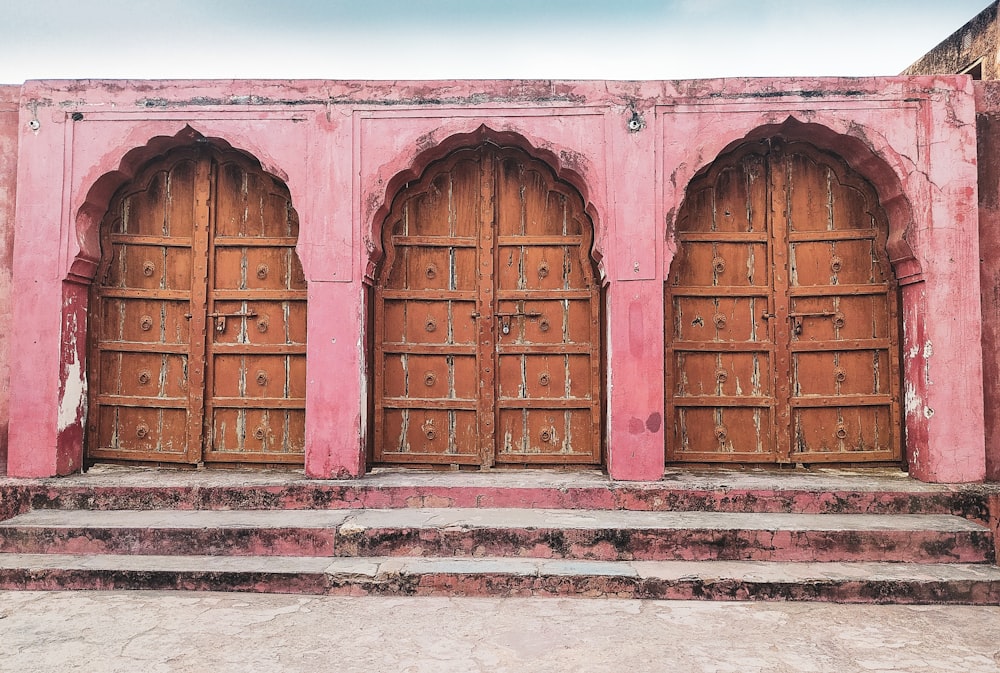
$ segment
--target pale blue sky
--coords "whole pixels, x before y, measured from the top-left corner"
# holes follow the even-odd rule
[[[0,0],[0,82],[12,83],[45,78],[279,78],[370,79],[511,78],[676,79],[711,77],[805,75],[893,75],[900,71],[982,10],[990,0],[512,0]]]

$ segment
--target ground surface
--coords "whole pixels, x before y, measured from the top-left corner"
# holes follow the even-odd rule
[[[400,673],[600,671],[648,672],[831,672],[842,673],[884,671],[974,673],[1000,671],[1000,608],[952,606],[867,606],[806,603],[718,603],[626,600],[443,598],[358,598],[182,592],[0,592],[0,671],[21,673],[106,672],[180,673],[372,671]]]

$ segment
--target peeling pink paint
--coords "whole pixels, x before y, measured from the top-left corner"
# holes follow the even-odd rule
[[[21,477],[62,475],[80,469],[86,366],[86,289],[100,254],[96,229],[112,194],[143,162],[169,148],[198,141],[237,147],[287,183],[301,222],[298,250],[309,285],[306,473],[313,477],[358,476],[367,469],[366,288],[380,257],[381,220],[396,189],[456,147],[488,141],[514,144],[544,161],[580,190],[595,226],[594,252],[605,284],[607,337],[606,467],[614,479],[657,480],[664,471],[663,283],[673,255],[672,221],[692,177],[722,152],[743,140],[777,136],[800,139],[837,153],[877,187],[890,221],[889,254],[903,290],[906,449],[913,476],[930,481],[979,481],[985,472],[981,337],[980,308],[979,241],[977,233],[975,103],[968,77],[715,80],[676,82],[451,81],[431,82],[224,81],[188,82],[39,81],[20,87],[13,290],[13,324],[9,357],[0,336],[0,366],[11,366],[9,473]],[[4,291],[0,255],[0,301],[12,293]]]
[[[14,233],[13,223],[15,210],[17,145],[19,87],[9,86],[0,86],[0,475],[6,472],[9,407],[9,384],[10,336],[13,332],[12,315],[12,272]]]

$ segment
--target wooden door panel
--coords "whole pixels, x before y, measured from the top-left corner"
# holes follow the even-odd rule
[[[304,357],[307,340],[307,315],[308,309],[306,300],[301,300],[282,302],[280,316],[283,320],[278,325],[284,328],[285,340],[286,344],[299,346],[294,352],[301,353]],[[258,333],[261,327],[258,323],[257,327]],[[269,317],[265,312],[264,316]],[[270,306],[265,303],[265,307]]]
[[[385,300],[384,305],[385,326],[383,342],[387,344],[471,346],[475,344],[476,335],[475,302],[469,301],[395,301]]]
[[[747,342],[764,342],[767,338],[767,322],[761,317],[767,310],[767,300],[763,297],[674,297],[673,328],[675,340],[702,343]]]
[[[415,222],[419,222],[420,230],[420,235],[432,237],[450,237],[452,232],[452,224],[449,212],[451,185],[451,175],[443,174],[434,178],[430,183],[426,191],[416,196],[410,202],[408,206],[408,216]],[[409,287],[414,287],[415,278],[411,277],[409,281]]]
[[[196,152],[180,151],[177,162],[170,166],[168,172],[160,173],[165,183],[164,188],[156,192],[152,189],[145,192],[152,199],[163,203],[164,219],[160,219],[158,209],[155,217],[150,218],[149,234],[169,237],[173,241],[192,241],[195,235],[195,227],[198,217],[195,213],[197,200],[196,193],[199,187],[199,162]],[[137,231],[125,230],[131,233],[142,233]],[[156,209],[162,207],[158,203]]]
[[[525,354],[502,355],[499,360],[499,395],[500,399],[563,400],[586,400],[592,397],[592,363],[589,355],[573,354],[550,354],[529,356]]]
[[[301,456],[304,452],[304,411],[297,409],[220,406],[213,407],[210,414],[210,449],[206,451],[205,459],[218,462],[277,463],[296,463],[301,461]]]
[[[193,271],[192,252],[190,247],[165,247],[162,264],[158,268],[163,268],[163,277],[162,281],[163,287],[179,291],[189,291],[191,287],[191,280]]]
[[[478,462],[477,428],[477,416],[475,410],[446,410],[398,408],[386,408],[383,415],[384,425],[381,435],[386,455],[401,463],[431,463],[436,462],[473,463]]]
[[[795,441],[794,450],[797,456],[807,457],[814,461],[846,461],[865,460],[867,456],[874,455],[883,460],[889,460],[895,453],[895,431],[892,426],[890,405],[835,408],[797,408],[794,415]]]
[[[406,390],[406,395],[411,397],[430,400],[437,399],[455,399],[453,384],[453,373],[449,364],[449,356],[441,355],[418,355],[414,354],[407,357],[405,374],[407,383]]]
[[[887,351],[839,351],[801,352],[793,354],[793,389],[797,396],[819,395],[823,396],[846,395],[888,395],[890,392]]]
[[[135,397],[155,397],[185,400],[187,396],[187,357],[178,355],[143,353],[131,353],[125,352],[110,360],[118,365],[113,369],[106,372],[110,376],[109,383],[113,388],[113,380],[118,379],[118,389],[117,394]]]
[[[208,415],[211,419],[211,447],[213,451],[223,453],[230,454],[231,460],[236,458],[231,454],[239,454],[248,452],[248,435],[258,431],[254,424],[247,419],[247,410],[235,408],[216,408]],[[260,444],[266,437],[265,432],[259,432],[259,437],[256,441]]]
[[[417,291],[422,290],[448,290],[450,285],[450,251],[446,248],[435,248],[409,247],[406,265],[406,280],[408,289]]]
[[[513,399],[527,397],[526,372],[526,363],[528,359],[521,354],[503,355],[498,358],[497,373],[498,397]]]
[[[478,392],[475,357],[471,355],[466,356],[441,354],[437,355],[421,355],[402,353],[387,353],[384,360],[382,393],[388,402],[392,399],[402,400],[408,398],[427,400],[463,400],[471,404],[475,399]]]
[[[835,297],[832,308],[843,316],[835,328],[831,320],[830,328],[835,330],[836,338],[843,340],[872,339],[889,339],[892,332],[888,323],[889,310],[887,297],[883,294],[843,296]]]
[[[804,145],[759,144],[740,147],[694,182],[678,219],[679,250],[670,271],[666,305],[668,417],[677,425],[668,438],[668,458],[689,460],[838,461],[898,459],[900,422],[895,297],[885,253],[885,223],[872,188],[836,160]],[[761,351],[749,351],[748,344],[760,345]]]
[[[211,312],[218,315],[214,317],[210,317],[208,323],[209,341],[215,347],[247,344],[259,333],[262,339],[270,339],[272,343],[280,336],[270,329],[269,322],[266,330],[260,334],[256,328],[256,323],[264,318],[266,313],[259,310],[264,308],[255,302],[251,305],[241,300],[231,300],[227,301],[217,300],[211,303]]]
[[[402,398],[407,396],[407,388],[408,354],[386,353],[383,360],[383,367],[381,379],[382,385],[379,394],[386,398]]]
[[[767,246],[762,243],[747,242],[743,244],[729,243],[716,243],[710,246],[711,257],[704,266],[707,276],[703,285],[737,287],[768,287],[768,267]]]
[[[599,367],[592,352],[585,354],[569,354],[564,356],[566,381],[564,389],[568,398],[595,400],[594,373]],[[560,389],[558,380],[550,384],[556,391]],[[560,363],[556,360],[552,371],[557,371]]]
[[[589,409],[571,408],[539,409],[533,408],[501,408],[498,425],[500,438],[497,463],[550,463],[559,459],[569,461],[592,458],[590,437],[594,431],[594,420]]]
[[[696,461],[718,460],[720,455],[735,460],[752,461],[756,459],[766,459],[773,454],[775,448],[772,443],[773,413],[769,407],[744,407],[692,407],[678,408],[673,419],[673,444],[678,458]]]
[[[833,230],[870,230],[876,228],[878,224],[870,212],[871,207],[863,191],[853,186],[842,184],[839,180],[830,184],[830,198],[832,214]]]
[[[292,237],[297,235],[297,224],[286,190],[272,179],[239,158],[222,159],[216,172],[215,202],[218,215],[215,220],[213,230],[216,237],[257,238]]]
[[[790,255],[793,265],[791,283],[793,287],[868,284],[882,281],[877,275],[877,267],[873,262],[876,258],[873,248],[874,241],[870,239],[864,240],[840,240],[793,243],[790,247]],[[849,264],[844,260],[850,260]]]
[[[162,354],[105,351],[100,357],[100,375],[105,384],[102,391],[104,397],[115,396],[123,398],[145,399],[158,398],[182,404],[187,396],[187,360],[185,356]]]
[[[450,339],[448,319],[450,315],[448,302],[438,301],[414,301],[408,303],[405,313],[405,334],[409,344],[448,344]]]
[[[675,368],[679,375],[675,377],[673,394],[677,397],[706,396],[737,397],[770,397],[772,393],[771,377],[766,375],[770,370],[770,355],[765,352],[680,352],[676,354]]]
[[[573,439],[569,430],[566,417],[569,412],[559,409],[537,409],[531,408],[522,410],[525,417],[526,432],[523,453],[530,455],[546,455],[572,452]]]
[[[784,212],[788,220],[782,223],[790,232],[834,230],[835,226],[832,217],[830,186],[835,177],[831,175],[829,168],[816,162],[814,158],[800,153],[786,153],[773,157],[771,163],[771,172],[780,173],[782,201],[788,203],[788,207]]]
[[[216,397],[238,398],[244,395],[247,387],[244,355],[216,355],[213,359],[213,367],[212,374],[209,378],[212,386],[211,394]]]
[[[173,432],[173,428],[184,425],[186,415],[183,409],[172,409],[160,407],[138,407],[118,406],[117,413],[115,447],[124,454],[133,454],[136,459],[147,459],[152,456],[183,455],[186,450],[185,436]]]
[[[478,315],[475,302],[471,301],[449,301],[448,306],[451,331],[450,340],[451,344],[466,346],[474,345],[476,341]],[[465,352],[464,348],[461,352]]]
[[[194,162],[183,161],[167,170],[160,170],[145,176],[145,183],[132,193],[121,197],[121,210],[112,214],[114,221],[109,228],[115,233],[137,236],[159,237],[168,234],[176,236],[190,235],[190,227],[184,227],[183,222],[190,219],[190,204],[184,204],[184,196],[193,194]]]

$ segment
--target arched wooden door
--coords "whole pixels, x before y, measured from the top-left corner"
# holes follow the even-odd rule
[[[89,397],[87,452],[89,460],[194,463],[302,463],[304,454],[306,299],[304,274],[294,249],[299,225],[286,186],[263,172],[259,165],[235,151],[223,152],[204,146],[177,150],[150,164],[116,194],[101,226],[102,258],[90,298]]]
[[[555,464],[597,464],[600,460],[600,341],[599,292],[590,255],[593,231],[579,192],[557,179],[549,167],[516,149],[486,146],[458,151],[427,169],[422,179],[399,192],[382,230],[385,256],[375,287],[374,387],[375,395],[374,460],[379,463],[480,465]]]
[[[772,142],[746,145],[717,160],[704,175],[692,182],[677,221],[678,250],[669,275],[666,296],[666,368],[667,416],[672,422],[667,434],[667,460],[794,463],[896,461],[901,457],[900,377],[896,285],[885,251],[887,223],[873,187],[836,158],[805,144]]]

